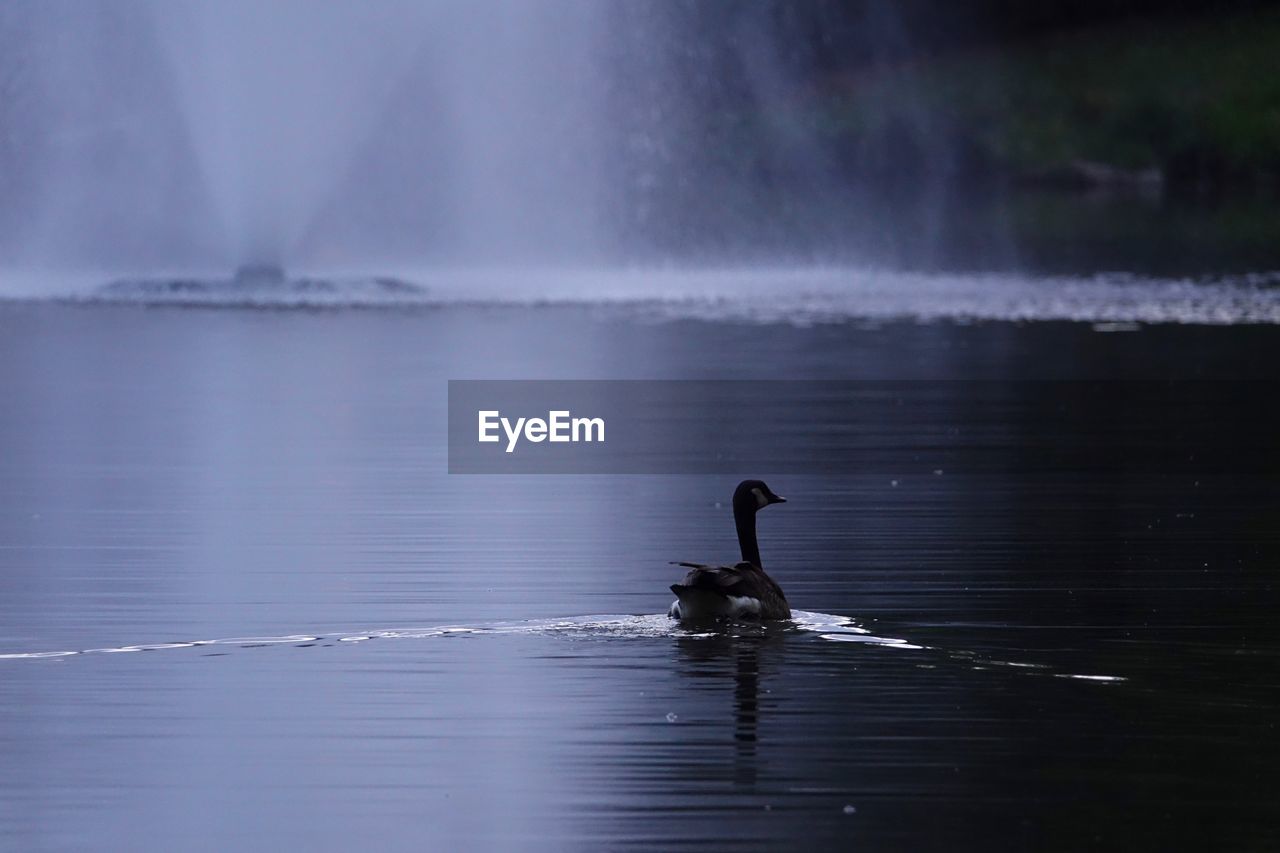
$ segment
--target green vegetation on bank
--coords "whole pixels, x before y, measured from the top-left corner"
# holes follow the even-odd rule
[[[975,47],[873,67],[846,70],[823,81],[809,112],[826,146],[855,171],[947,171],[960,174],[986,173],[1046,180],[1075,176],[1087,181],[1163,179],[1170,184],[1203,186],[1275,184],[1280,177],[1280,9],[1178,20],[1134,21],[997,46]]]

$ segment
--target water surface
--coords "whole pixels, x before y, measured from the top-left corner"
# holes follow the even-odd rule
[[[837,849],[1268,849],[1280,841],[1274,721],[1280,708],[1275,461],[1247,443],[1204,464],[1057,472],[1015,464],[1037,435],[1012,436],[1003,472],[934,469],[929,464],[832,476],[762,472],[789,503],[760,517],[763,558],[803,613],[789,630],[685,631],[664,620],[675,559],[718,560],[736,556],[727,502],[736,476],[447,476],[445,381],[462,378],[905,378],[956,381],[956,409],[935,409],[914,428],[931,435],[966,417],[964,379],[1234,379],[1242,396],[1271,393],[1280,338],[1273,326],[1140,326],[1100,332],[1088,323],[716,323],[580,307],[434,307],[310,312],[0,303],[0,316],[0,654],[135,649],[0,661],[0,847],[22,850],[343,850],[377,839],[381,849]],[[1210,435],[1221,450],[1261,427],[1225,418]],[[1122,406],[1097,418],[1139,416]]]

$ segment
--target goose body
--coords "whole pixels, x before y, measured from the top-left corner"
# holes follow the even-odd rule
[[[762,507],[786,501],[772,492],[761,480],[746,480],[737,487],[733,500],[734,515],[743,560],[732,566],[720,566],[686,562],[673,563],[689,569],[682,582],[670,586],[677,599],[670,608],[669,617],[683,621],[703,621],[721,618],[771,620],[790,619],[791,611],[782,589],[763,569],[755,533],[755,515]]]

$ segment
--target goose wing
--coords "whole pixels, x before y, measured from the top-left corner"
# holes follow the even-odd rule
[[[720,566],[681,561],[672,564],[690,569],[681,583],[672,586],[672,591],[678,594],[681,589],[702,589],[716,592],[723,595],[736,595],[748,576],[748,571],[755,568],[752,564],[743,562],[733,566]]]
[[[672,563],[690,569],[683,581],[671,587],[672,591],[678,595],[687,589],[700,589],[728,596],[744,596],[763,601],[777,602],[785,606],[786,599],[781,587],[767,574],[750,562],[740,562],[733,566],[717,566],[683,561]]]

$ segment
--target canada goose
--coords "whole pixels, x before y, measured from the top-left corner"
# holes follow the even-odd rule
[[[691,569],[683,581],[670,587],[677,597],[668,614],[672,618],[684,621],[696,621],[721,617],[773,620],[790,619],[791,611],[781,588],[763,570],[756,535],[755,516],[759,510],[771,504],[784,503],[785,499],[773,493],[765,483],[759,480],[746,480],[738,485],[733,496],[733,511],[743,560],[733,566],[715,566],[686,562],[672,563]]]

